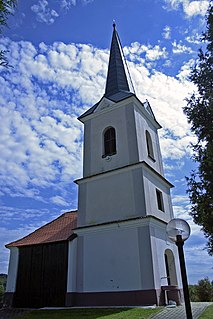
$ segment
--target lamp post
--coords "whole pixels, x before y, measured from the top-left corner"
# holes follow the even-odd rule
[[[188,224],[185,220],[177,218],[176,219],[172,219],[167,225],[166,231],[169,238],[174,242],[175,242],[178,248],[179,258],[181,273],[183,288],[184,297],[186,314],[187,319],[193,319],[192,314],[190,301],[189,296],[187,277],[185,264],[184,253],[183,249],[184,241],[188,239],[190,235],[190,228]]]

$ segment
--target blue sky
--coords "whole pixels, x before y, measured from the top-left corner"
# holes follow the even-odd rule
[[[186,191],[185,177],[195,165],[190,159],[191,154],[190,143],[197,140],[191,132],[182,108],[186,103],[185,98],[196,89],[186,78],[197,56],[198,49],[201,45],[199,41],[199,34],[205,30],[205,15],[209,1],[170,0],[27,0],[20,0],[16,10],[8,22],[9,26],[0,40],[0,48],[8,51],[8,58],[13,68],[0,70],[0,111],[2,120],[0,128],[0,220],[0,272],[7,272],[9,252],[4,245],[25,235],[63,213],[77,208],[77,187],[72,181],[82,176],[82,138],[83,128],[77,117],[99,100],[104,93],[112,29],[112,20],[116,21],[118,31],[124,50],[137,96],[143,102],[148,99],[158,121],[163,127],[159,133],[164,164],[165,175],[175,187],[172,191],[173,207],[175,216],[186,219],[190,224],[192,233],[185,245],[185,250],[189,282],[194,283],[206,276],[213,280],[212,259],[205,250],[206,241],[199,227],[193,223],[188,214],[190,205]]]

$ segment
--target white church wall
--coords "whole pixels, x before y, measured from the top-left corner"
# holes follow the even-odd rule
[[[159,176],[143,163],[139,163],[122,169],[121,169],[77,181],[79,185],[79,209],[78,226],[90,225],[104,222],[112,220],[126,219],[138,216],[153,215],[167,222],[173,218],[173,214],[170,193],[171,184],[170,184],[160,176]],[[163,205],[163,210],[159,210],[157,200],[156,189],[162,193]]]
[[[145,117],[142,113],[139,108],[135,106],[135,118],[137,137],[138,145],[139,161],[145,161],[158,172],[163,175],[163,171],[162,160],[160,152],[160,148],[159,141],[157,133],[157,129],[150,120]],[[148,155],[146,139],[146,132],[147,130],[150,134],[152,141],[154,156],[155,160],[151,159]]]
[[[141,278],[140,276],[141,284],[141,289],[145,290],[148,289],[153,289],[155,288],[154,281],[154,272],[153,274],[154,268],[153,270],[154,265],[152,259],[153,259],[152,254],[150,236],[150,232],[148,222],[149,221],[145,222],[145,225],[138,227],[138,240],[139,246],[140,262],[140,266]]]
[[[10,250],[10,258],[9,262],[8,275],[6,288],[6,292],[15,292],[16,288],[16,284],[18,268],[19,255],[19,251],[17,247],[11,247]]]
[[[75,292],[76,290],[76,283],[77,265],[77,238],[75,238],[75,239],[69,242],[68,251],[68,263],[67,282],[67,292]]]
[[[78,226],[81,226],[89,224],[95,224],[113,220],[126,219],[133,217],[146,215],[145,205],[142,170],[136,167],[129,167],[125,169],[115,171],[99,176],[94,177],[90,179],[79,182],[79,209]]]
[[[166,224],[162,223],[157,220],[152,220],[150,227],[150,232],[151,248],[154,268],[153,279],[154,277],[154,284],[156,288],[160,288],[162,286],[168,285],[167,275],[166,270],[165,259],[164,255],[165,255],[166,250],[170,250],[174,257],[175,266],[175,270],[176,274],[171,279],[171,285],[177,285],[181,288],[181,280],[180,269],[178,261],[178,253],[176,245],[170,241],[167,237],[166,232]]]
[[[161,178],[157,176],[152,171],[147,168],[144,167],[143,170],[144,187],[145,191],[146,205],[146,211],[148,215],[153,215],[167,222],[173,218],[173,213],[170,194],[170,186]],[[164,209],[162,212],[158,207],[156,192],[156,189],[162,192],[162,196]]]
[[[147,217],[141,219],[125,221],[124,222],[110,223],[105,225],[88,227],[81,229],[77,229],[76,231],[80,245],[78,245],[79,251],[77,271],[78,284],[77,287],[77,292],[119,291],[140,290],[160,289],[162,285],[167,285],[166,275],[166,269],[164,255],[166,250],[169,249],[173,252],[175,261],[178,262],[177,248],[174,244],[167,240],[165,229],[167,224],[151,217]],[[177,278],[177,282],[172,284],[176,284],[181,287],[179,264],[175,264]]]
[[[141,290],[141,278],[140,259],[138,243],[138,233],[137,228],[127,227],[120,224],[116,224],[114,225],[108,226],[104,229],[103,227],[87,231],[85,229],[83,234],[78,234],[78,236],[83,236],[83,251],[84,251],[82,267],[82,276],[83,284],[77,286],[77,291],[91,292],[106,291],[118,291]],[[147,266],[146,269],[150,269]]]
[[[84,140],[84,176],[93,175],[137,162],[138,158],[136,133],[134,127],[133,104],[126,104],[125,106],[121,103],[114,105],[108,109],[95,114],[93,118],[86,121],[84,125],[85,129]],[[102,155],[104,154],[103,133],[106,128],[112,126],[116,130],[116,154],[111,156],[108,158],[103,158]]]

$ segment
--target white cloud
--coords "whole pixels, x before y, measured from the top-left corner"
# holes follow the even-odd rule
[[[177,10],[182,2],[181,0],[164,0],[165,4],[166,2],[167,7],[165,7],[165,8],[173,10]]]
[[[189,200],[188,196],[184,195],[176,195],[173,199],[173,203],[185,204],[189,204]]]
[[[42,43],[36,49],[29,41],[14,42],[4,38],[1,45],[10,51],[10,61],[14,68],[0,77],[1,103],[1,116],[4,120],[4,125],[0,125],[0,168],[2,175],[1,182],[1,192],[13,196],[36,196],[37,200],[42,200],[40,189],[50,187],[55,188],[57,184],[65,185],[81,175],[82,165],[82,124],[77,121],[77,117],[100,99],[104,92],[108,60],[108,51],[98,49],[86,44],[66,44],[59,42],[49,45]],[[180,75],[180,79],[176,79],[155,71],[150,73],[145,61],[166,56],[166,52],[158,45],[152,47],[134,43],[130,47],[125,49],[132,58],[132,62],[129,62],[130,71],[138,97],[143,101],[148,98],[157,119],[165,129],[160,132],[163,158],[180,159],[191,152],[187,145],[195,138],[189,133],[189,126],[182,110],[184,99],[194,87]],[[142,52],[146,55],[145,60],[141,56]],[[43,197],[44,202],[51,199]],[[62,196],[66,202],[68,200]]]
[[[82,143],[81,139],[82,129],[81,124],[76,120],[77,114],[73,115],[69,111],[73,109],[76,111],[76,106],[70,105],[70,96],[60,85],[56,88],[56,83],[50,83],[57,71],[52,68],[48,68],[48,60],[40,62],[40,70],[35,70],[38,63],[35,55],[35,51],[29,43],[21,43],[16,49],[17,57],[10,62],[18,67],[10,73],[6,75],[6,78],[0,77],[1,89],[1,97],[0,101],[1,105],[1,117],[4,118],[4,125],[0,125],[0,140],[1,160],[0,158],[2,177],[0,182],[2,192],[7,193],[33,197],[33,193],[29,191],[28,186],[31,190],[36,187],[46,187],[54,184],[54,180],[70,181],[70,176],[76,176],[81,174],[81,165]],[[42,88],[45,83],[49,83],[46,89]],[[11,42],[12,51],[14,57],[14,46]],[[50,95],[50,92],[55,90],[57,94]],[[32,77],[33,76],[38,79],[33,83]],[[65,65],[62,65],[60,69],[62,71]],[[40,81],[41,74],[44,81]],[[43,71],[46,70],[45,79]],[[27,54],[28,58],[24,59]]]
[[[192,234],[189,238],[185,243],[184,248],[186,264],[186,266],[188,270],[188,280],[190,284],[197,284],[198,280],[202,279],[208,276],[211,281],[213,277],[212,258],[212,257],[208,255],[205,244],[206,240],[204,236],[200,230],[196,235],[196,236]]]
[[[4,69],[0,75],[0,116],[4,119],[0,128],[0,151],[1,195],[20,196],[25,196],[31,199],[54,203],[68,208],[70,195],[66,188],[70,188],[73,179],[81,176],[82,164],[82,124],[76,120],[79,115],[100,99],[104,92],[109,54],[108,50],[101,50],[85,44],[66,44],[59,42],[48,45],[41,42],[38,48],[26,41],[14,42],[8,39],[0,39],[1,47],[9,50],[9,61],[15,67],[5,72]],[[160,138],[164,159],[176,159],[176,167],[181,167],[185,157],[190,154],[189,143],[194,140],[182,108],[185,104],[184,100],[188,93],[194,91],[194,86],[186,80],[185,72],[189,69],[189,62],[182,67],[177,78],[166,75],[153,69],[149,70],[146,64],[155,59],[165,59],[167,52],[159,45],[153,46],[134,43],[129,47],[125,49],[131,61],[128,63],[137,95],[143,101],[148,99],[157,119],[164,129],[160,130]],[[47,221],[47,211],[24,211],[5,208],[4,222],[9,224],[11,220],[32,219],[38,218]],[[193,234],[199,234],[200,229],[195,226],[187,216],[187,199],[180,195],[174,199],[175,205],[174,209],[177,216],[186,218],[191,224]],[[25,230],[20,226],[8,235],[2,226],[2,234],[7,238],[6,242],[22,237],[42,224],[34,224],[34,229],[29,221]],[[46,189],[50,190],[48,194],[44,194]],[[52,212],[50,218],[53,218]]]
[[[76,4],[76,0],[61,0],[60,3],[60,5],[61,9],[68,10],[73,6],[77,5]]]
[[[183,11],[186,16],[186,17],[190,18],[190,17],[198,15],[205,16],[206,13],[209,5],[209,1],[203,0],[196,1],[184,0],[164,0],[165,4],[164,8],[168,10],[177,10],[181,7]]]
[[[169,26],[165,26],[163,30],[162,35],[164,39],[171,39],[171,27]]]
[[[70,204],[66,202],[66,201],[63,197],[56,195],[58,196],[55,196],[51,197],[51,200],[53,203],[58,205],[67,207],[71,205]]]
[[[189,43],[196,44],[201,44],[201,38],[200,34],[196,33],[194,35],[188,36],[184,39]]]
[[[190,284],[195,284],[199,280],[207,276],[213,279],[212,258],[208,254],[206,248],[206,240],[200,226],[196,225],[193,220],[189,213],[191,206],[190,206],[188,197],[185,195],[175,195],[172,200],[173,204],[173,209],[175,218],[180,218],[186,220],[190,226],[191,232],[189,239],[186,241],[184,246],[185,258],[188,270],[188,280]]]
[[[205,16],[206,13],[209,5],[209,1],[191,1],[193,2],[189,2],[184,5],[184,10],[185,14],[189,17],[197,15]]]
[[[182,41],[178,41],[180,42],[178,44],[176,40],[175,39],[172,43],[172,50],[174,54],[178,54],[189,53],[187,54],[193,53],[193,50],[189,47],[188,47],[185,45],[184,45]]]
[[[166,59],[168,55],[168,52],[167,52],[165,47],[160,47],[160,44],[152,46],[151,44],[147,45],[141,44],[137,42],[133,42],[130,47],[124,47],[124,51],[125,55],[133,61],[138,61],[143,62],[144,60],[149,61],[155,61],[161,59]]]
[[[191,68],[194,66],[195,62],[195,60],[194,59],[190,59],[190,60],[183,65],[182,65],[180,70],[177,76],[181,81],[187,80],[191,72]]]
[[[93,2],[95,0],[81,0],[84,5],[86,5]]]
[[[39,0],[38,3],[31,6],[31,10],[36,14],[36,19],[40,22],[45,23],[49,25],[54,23],[55,19],[60,15],[53,9],[51,9],[47,6],[49,5],[47,0]]]
[[[29,220],[29,223],[35,218],[39,220],[50,213],[48,209],[24,209],[16,208],[8,206],[0,206],[0,209],[1,223],[7,225],[5,224],[9,224],[11,220],[15,221],[16,222],[18,221]]]
[[[161,58],[165,58],[164,59],[167,57],[168,53],[167,54],[166,49],[165,47],[161,49],[159,45],[155,45],[153,48],[149,48],[146,52],[146,57],[147,59],[152,61],[157,60]]]
[[[63,13],[63,14],[68,12],[71,8],[75,7],[79,3],[82,5],[87,5],[93,2],[95,0],[61,0],[55,3],[53,2],[55,1],[43,0],[37,0],[39,1],[31,6],[31,10],[35,13],[37,22],[45,23],[48,25],[50,25],[54,23],[57,17],[58,19],[59,15],[59,14]],[[49,3],[50,1],[52,6],[53,4],[57,7],[58,6],[57,12],[54,8],[49,8]]]

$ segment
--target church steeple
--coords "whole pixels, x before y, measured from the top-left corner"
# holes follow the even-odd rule
[[[130,88],[132,87],[131,78],[128,82],[128,77],[130,78],[126,65],[123,54],[121,45],[118,34],[116,30],[116,26],[114,22],[113,25],[113,32],[111,45],[110,52],[110,56],[109,61],[107,78],[105,92],[105,97],[111,98],[110,97],[117,93],[123,92],[128,93],[133,93],[134,90]]]

